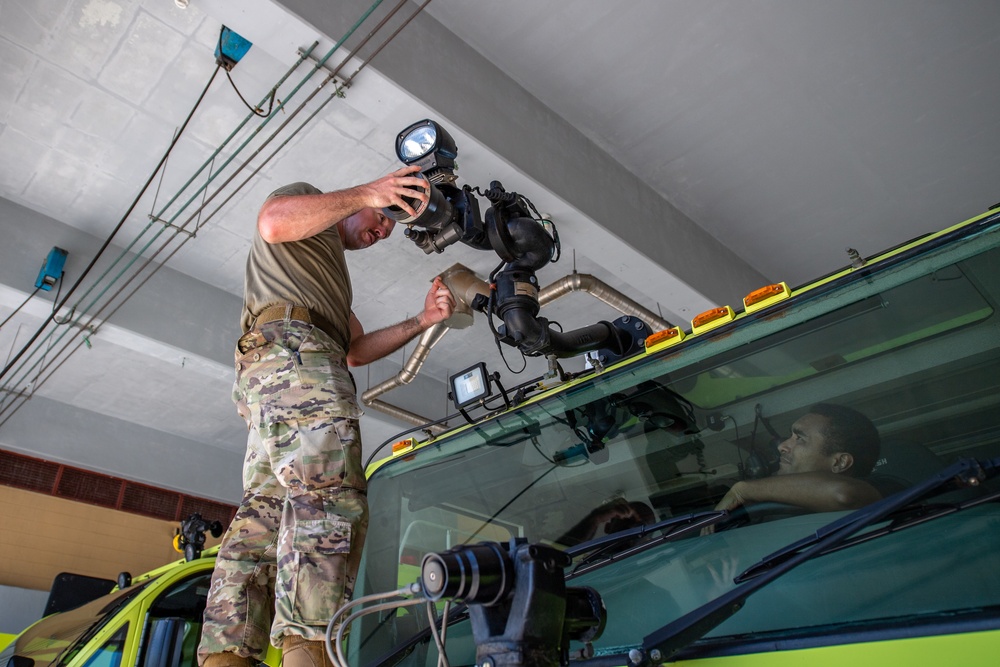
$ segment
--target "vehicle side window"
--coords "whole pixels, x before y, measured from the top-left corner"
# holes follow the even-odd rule
[[[91,656],[84,665],[84,667],[120,667],[122,659],[124,648],[128,633],[129,624],[125,623],[122,627],[117,630],[112,637]]]
[[[203,614],[211,575],[210,570],[184,580],[176,584],[164,594],[151,606],[139,663],[143,667],[197,667],[197,647],[200,639]]]

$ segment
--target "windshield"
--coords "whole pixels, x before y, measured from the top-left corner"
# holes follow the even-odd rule
[[[115,613],[131,600],[153,580],[109,594],[75,609],[46,617],[26,630],[15,640],[15,655],[32,659],[36,665],[65,663],[108,621],[113,618]]]
[[[463,544],[521,539],[566,548],[629,527],[718,508],[737,509],[732,519],[593,568],[602,554],[582,554],[571,568],[573,586],[593,586],[607,607],[607,627],[594,644],[597,655],[622,652],[669,622],[737,586],[732,579],[761,558],[856,508],[906,488],[961,457],[1000,456],[1000,232],[989,229],[804,294],[785,307],[744,319],[724,335],[704,337],[587,380],[559,394],[496,417],[383,466],[372,475],[369,494],[371,519],[357,595],[393,590],[416,579],[423,554]],[[744,641],[747,635],[784,637],[876,624],[881,627],[1000,606],[1000,581],[995,574],[995,555],[1000,549],[1000,507],[991,502],[810,561],[758,592],[741,610],[709,633],[702,644]],[[352,633],[352,649],[365,665],[428,626],[424,615],[401,610],[363,619],[361,632]],[[449,628],[447,645],[452,664],[472,664],[475,651],[467,621]],[[438,654],[425,640],[406,655],[406,664],[432,664]],[[958,491],[935,501],[962,500],[980,490]],[[633,539],[613,546],[618,550],[636,545]]]

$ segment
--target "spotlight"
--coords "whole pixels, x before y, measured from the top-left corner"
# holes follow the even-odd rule
[[[397,157],[406,165],[416,164],[420,167],[425,176],[430,169],[454,169],[457,155],[457,145],[449,133],[432,120],[425,119],[406,128],[396,138],[396,149]]]
[[[396,137],[396,155],[405,165],[417,165],[422,170],[416,175],[426,181],[425,190],[430,194],[427,203],[406,197],[407,202],[417,213],[412,216],[396,205],[382,210],[388,217],[407,227],[403,234],[427,253],[442,252],[444,248],[459,241],[478,249],[490,249],[485,228],[480,217],[478,201],[467,188],[457,188],[456,162],[457,146],[449,133],[434,121],[426,119],[408,126]]]
[[[506,391],[500,381],[499,373],[489,373],[484,362],[480,362],[473,366],[449,377],[450,390],[447,395],[452,400],[459,411],[470,424],[475,422],[465,409],[476,404],[485,407],[485,400],[492,395],[492,385],[496,386],[504,402],[504,409],[510,409],[511,403]]]
[[[457,374],[451,376],[449,380],[452,388],[451,396],[456,407],[460,409],[483,400],[491,395],[490,376],[483,361]]]

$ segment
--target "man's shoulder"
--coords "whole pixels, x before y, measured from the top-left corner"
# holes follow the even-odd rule
[[[281,187],[272,192],[268,197],[268,199],[276,197],[286,196],[305,195],[322,194],[321,190],[310,184],[305,182],[295,182]]]

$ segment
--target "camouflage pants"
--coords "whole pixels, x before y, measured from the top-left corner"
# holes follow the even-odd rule
[[[205,611],[199,662],[209,654],[227,651],[260,660],[267,649],[267,640],[280,647],[283,635],[297,634],[309,639],[322,639],[331,616],[352,594],[368,521],[365,478],[361,465],[361,445],[357,419],[361,415],[343,350],[323,332],[299,321],[266,323],[250,334],[252,349],[237,353],[234,398],[250,429],[244,469],[244,498],[221,544]]]

